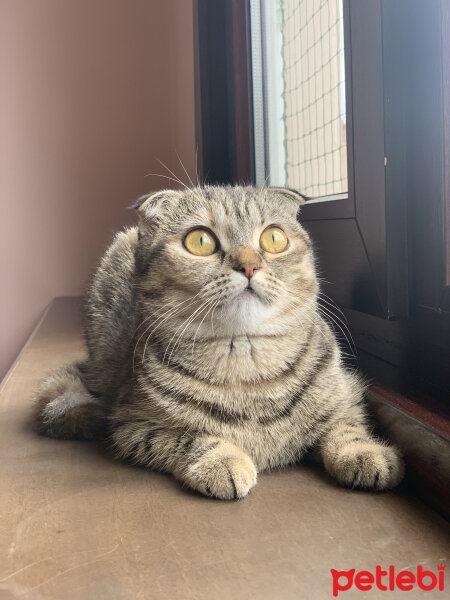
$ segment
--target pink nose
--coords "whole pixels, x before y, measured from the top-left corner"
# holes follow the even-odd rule
[[[259,268],[257,264],[253,262],[244,262],[239,265],[239,271],[243,272],[246,277],[250,279],[253,275],[255,271]]]

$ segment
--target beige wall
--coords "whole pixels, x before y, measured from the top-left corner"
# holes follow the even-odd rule
[[[144,176],[151,172],[164,172],[156,157],[181,175],[182,171],[177,162],[177,152],[191,173],[195,171],[193,43],[192,0],[0,0],[0,379],[9,367],[49,301],[56,296],[80,294],[92,269],[115,230],[134,219],[133,214],[125,209],[139,194],[164,186],[165,180]]]

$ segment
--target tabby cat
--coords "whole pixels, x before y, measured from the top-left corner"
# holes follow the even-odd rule
[[[88,290],[84,313],[87,359],[55,371],[41,384],[36,397],[36,418],[42,433],[56,438],[109,439],[116,456],[150,468],[172,473],[181,482],[205,495],[223,499],[243,498],[257,482],[257,473],[298,462],[309,450],[320,456],[327,471],[345,487],[382,490],[396,486],[403,476],[403,463],[396,449],[372,436],[367,423],[364,388],[358,376],[345,368],[337,340],[318,308],[318,284],[310,239],[296,218],[304,197],[291,190],[204,186],[182,191],[166,190],[138,199],[139,225],[119,233],[103,257]]]

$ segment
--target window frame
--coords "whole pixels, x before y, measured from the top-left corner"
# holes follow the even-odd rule
[[[253,130],[253,119],[250,83],[251,75],[249,25],[249,0],[194,0],[194,21],[196,25],[195,71],[196,103],[197,107],[196,120],[196,137],[200,155],[201,174],[203,182],[213,184],[227,184],[233,182],[248,184],[254,182]]]

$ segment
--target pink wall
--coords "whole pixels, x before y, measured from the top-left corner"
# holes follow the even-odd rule
[[[166,180],[144,176],[151,172],[164,173],[156,156],[181,176],[183,172],[177,161],[177,152],[191,173],[195,172],[193,39],[192,0],[0,0],[0,379],[14,359],[48,303],[55,296],[80,294],[92,269],[115,230],[132,221],[134,215],[125,209],[139,194],[165,186]]]

